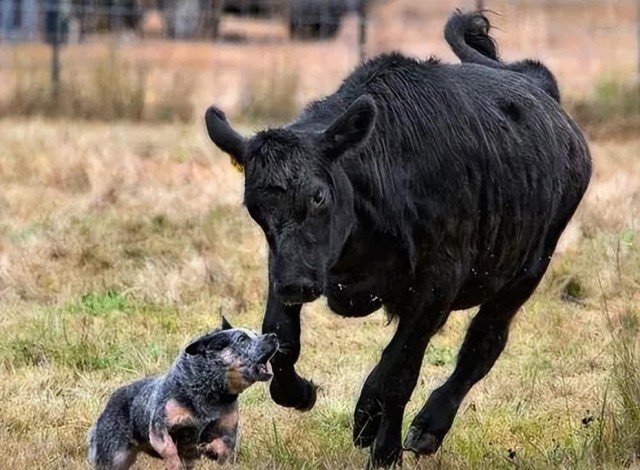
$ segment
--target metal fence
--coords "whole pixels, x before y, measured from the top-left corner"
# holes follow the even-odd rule
[[[507,58],[540,57],[557,72],[566,87],[584,86],[595,77],[614,74],[625,81],[640,78],[640,0],[435,0],[428,2],[424,0],[86,0],[0,0],[0,88],[5,74],[14,67],[20,46],[27,44],[48,45],[51,82],[55,89],[66,63],[60,51],[119,39],[121,43],[152,44],[154,48],[170,48],[172,43],[184,42],[236,48],[236,54],[244,54],[243,43],[258,44],[275,49],[285,44],[303,44],[308,48],[299,55],[311,54],[313,46],[334,43],[335,47],[319,53],[320,60],[333,61],[340,48],[349,52],[352,61],[341,68],[342,73],[369,54],[395,48],[417,55],[446,55],[448,51],[442,40],[442,28],[452,8],[485,8],[496,13],[500,43]],[[255,33],[260,24],[276,26],[281,33],[276,39],[267,34]],[[247,32],[242,32],[242,21],[251,22]],[[323,67],[308,67],[315,73]]]
[[[62,0],[2,0],[0,11],[0,31],[4,41],[19,41],[50,40],[56,32],[61,42],[81,42],[87,34],[99,32],[135,31],[140,34],[149,34],[170,39],[217,39],[221,18],[226,14],[262,18],[280,18],[288,23],[291,37],[327,38],[335,35],[340,25],[342,16],[350,12],[363,12],[367,0],[149,0],[94,0],[84,1]]]

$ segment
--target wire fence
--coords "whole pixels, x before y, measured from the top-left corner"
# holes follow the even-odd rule
[[[452,58],[442,38],[442,27],[453,8],[487,8],[498,27],[496,33],[505,58],[532,57],[542,58],[558,75],[561,83],[569,90],[590,88],[601,77],[612,76],[627,81],[640,80],[640,0],[436,0],[429,2],[422,0],[86,0],[0,0],[0,95],[10,93],[6,84],[22,80],[24,76],[16,73],[20,65],[30,61],[48,69],[51,91],[56,94],[64,73],[81,76],[83,65],[90,68],[97,46],[117,43],[128,59],[158,69],[175,67],[195,71],[196,57],[202,57],[203,70],[212,81],[207,99],[221,99],[219,89],[230,90],[242,82],[246,85],[248,74],[261,75],[283,56],[289,67],[296,68],[297,92],[302,98],[328,91],[340,77],[368,55],[396,48],[421,57],[432,54]]]
[[[279,18],[288,23],[291,38],[306,36],[313,38],[326,38],[335,35],[345,14],[352,12],[364,13],[367,0],[176,0],[172,1],[116,0],[92,0],[79,2],[70,0],[1,0],[0,19],[2,39],[11,42],[40,40],[51,41],[56,34],[60,42],[81,42],[87,34],[102,32],[134,31],[142,35],[148,34],[169,39],[214,39],[218,37],[220,21],[225,14],[271,19]]]

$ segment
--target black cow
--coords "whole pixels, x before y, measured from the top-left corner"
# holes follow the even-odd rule
[[[510,66],[500,62],[481,29],[482,14],[455,14],[449,19],[447,38],[464,63],[447,65],[434,59],[422,61],[394,53],[373,57],[348,76],[334,94],[310,104],[292,123],[244,138],[230,127],[223,112],[211,106],[205,118],[211,140],[245,168],[245,206],[264,232],[269,246],[269,290],[263,330],[277,333],[283,348],[273,359],[274,377],[269,388],[273,399],[280,405],[308,411],[316,401],[315,385],[298,375],[294,367],[300,352],[300,305],[325,295],[332,310],[343,316],[366,316],[382,307],[398,321],[396,333],[365,383],[355,411],[354,444],[372,448],[371,457],[374,465],[389,465],[401,458],[401,427],[404,410],[417,381],[428,339],[445,323],[451,311],[480,306],[461,347],[454,372],[429,398],[413,421],[403,447],[418,454],[435,453],[450,428],[462,400],[473,385],[488,373],[506,344],[511,319],[536,288],[548,266],[559,237],[578,206],[591,178],[591,157],[582,132],[559,105],[553,76],[542,64],[531,61]]]

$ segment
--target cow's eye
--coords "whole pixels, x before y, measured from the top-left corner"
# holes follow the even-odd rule
[[[311,199],[312,204],[317,207],[321,207],[325,202],[326,198],[325,191],[322,189],[318,189],[314,194]]]

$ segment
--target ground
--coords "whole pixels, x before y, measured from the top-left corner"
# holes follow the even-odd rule
[[[247,43],[194,44],[142,41],[111,47],[104,40],[62,49],[63,74],[78,101],[57,119],[3,117],[0,121],[0,440],[1,468],[84,468],[86,432],[115,387],[144,375],[164,372],[187,340],[218,324],[221,310],[233,324],[259,329],[264,305],[266,276],[265,241],[242,205],[242,177],[207,139],[202,120],[204,109],[214,101],[240,122],[251,109],[254,129],[278,110],[281,119],[311,97],[332,91],[357,60],[355,20],[350,18],[336,40],[320,43],[287,43],[282,25],[257,25]],[[584,201],[569,226],[541,286],[515,319],[507,348],[489,375],[470,392],[439,454],[419,461],[406,455],[407,468],[626,468],[640,465],[640,241],[640,139],[637,126],[615,133],[620,111],[612,105],[605,123],[591,117],[590,144],[594,159],[594,178]],[[351,446],[352,413],[362,384],[394,331],[380,311],[364,319],[339,319],[319,300],[303,310],[303,351],[298,370],[321,387],[316,407],[307,414],[281,408],[270,401],[266,384],[253,385],[240,399],[241,445],[234,468],[363,468],[368,453]],[[537,8],[531,2],[485,2],[504,15],[497,18],[499,40],[506,58],[541,57],[558,74],[564,97],[590,92],[600,80],[634,76],[634,2],[627,0]],[[434,53],[450,61],[440,30],[454,1],[397,0],[380,5],[371,19],[368,53],[397,48],[421,57]],[[49,97],[46,46],[0,46],[0,101],[11,98],[16,80],[27,84],[12,110],[0,107],[0,115],[49,113],[38,101]],[[406,414],[406,427],[434,388],[451,372],[462,336],[475,311],[456,312],[426,351],[422,375]],[[106,105],[121,104],[123,89],[146,103],[146,109],[112,109],[108,112],[147,122],[101,122]],[[106,65],[98,60],[113,52],[130,67]],[[159,468],[158,463],[141,456],[138,468]],[[615,103],[605,85],[600,92],[601,104]],[[222,26],[231,35],[238,25],[231,20]],[[98,121],[77,120],[76,109]],[[638,107],[637,93],[624,103]],[[138,71],[148,79],[140,88]]]

